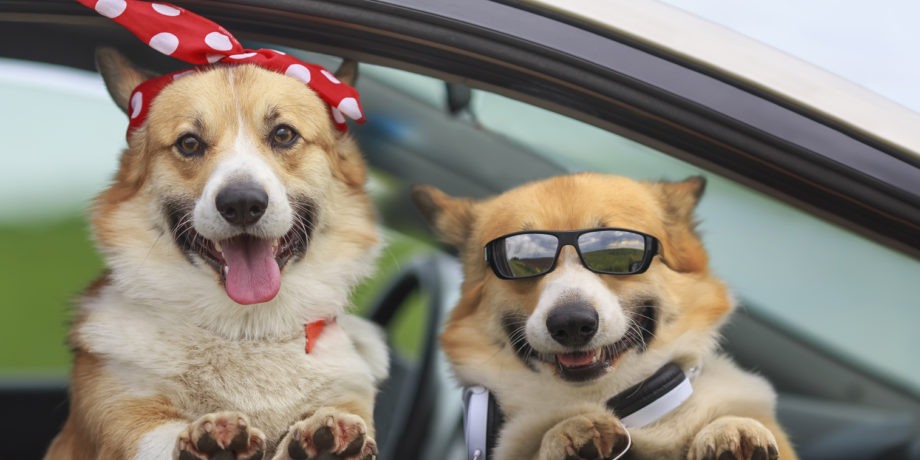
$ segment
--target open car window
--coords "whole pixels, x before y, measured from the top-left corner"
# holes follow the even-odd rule
[[[654,56],[630,61],[639,52],[598,34],[614,64],[599,61],[579,67],[542,49],[511,42],[483,48],[507,51],[508,66],[494,64],[501,59],[487,55],[488,65],[469,65],[478,55],[444,47],[429,62],[410,53],[417,49],[380,42],[378,65],[362,64],[358,87],[370,122],[352,129],[373,169],[368,187],[377,204],[390,248],[382,253],[378,275],[354,295],[360,311],[365,312],[392,275],[437,244],[408,200],[407,190],[412,184],[433,184],[452,194],[483,197],[540,177],[589,169],[651,180],[706,176],[709,186],[698,210],[701,233],[716,273],[728,282],[740,301],[739,319],[749,318],[825,360],[840,363],[842,379],[822,381],[796,353],[785,354],[779,369],[787,380],[811,380],[815,389],[805,400],[780,398],[780,408],[802,409],[823,398],[909,412],[895,422],[912,430],[920,400],[920,374],[912,354],[920,345],[914,330],[919,318],[915,283],[920,277],[920,261],[816,216],[822,211],[848,222],[848,211],[859,211],[856,226],[898,214],[873,208],[874,204],[912,204],[912,188],[878,187],[904,202],[861,201],[846,193],[836,194],[830,204],[857,203],[851,208],[820,209],[810,191],[823,190],[821,165],[852,159],[818,155],[804,159],[812,146],[818,154],[841,138],[862,149],[862,139],[782,107],[762,103],[739,88],[699,76],[671,73],[673,62]],[[4,294],[0,332],[0,378],[50,376],[63,383],[70,358],[64,339],[69,301],[103,269],[89,238],[83,211],[91,196],[107,185],[124,142],[125,117],[108,98],[97,74],[72,68],[5,60],[0,61],[0,130],[5,149],[0,174],[0,288]],[[409,361],[419,359],[425,296],[415,296],[393,326],[394,350]],[[283,20],[278,33],[286,44],[308,44],[327,29],[302,26],[303,17]],[[524,61],[537,57],[576,82],[563,88],[521,71]],[[902,399],[879,400],[854,382],[859,378],[896,391]],[[456,113],[448,111],[448,85],[433,74],[446,78],[461,97],[468,90],[471,101]],[[774,162],[815,160],[798,176],[777,174]],[[798,144],[782,137],[806,122],[822,125]],[[916,166],[906,174],[853,179],[855,185],[883,185],[887,176],[909,183]],[[722,176],[671,156],[681,149],[700,163],[735,173]],[[340,58],[283,48],[332,69]],[[442,357],[438,364],[448,401],[459,402]],[[909,214],[891,239],[911,247]],[[450,434],[460,413],[451,406],[441,413]],[[361,46],[375,28],[368,27],[348,36]],[[225,13],[245,28],[250,11]],[[797,208],[757,190],[771,190],[801,205]],[[436,43],[449,28],[438,26],[425,39]],[[417,40],[420,57],[434,56],[425,40]],[[550,38],[580,31],[569,25],[567,30],[547,29]],[[683,83],[702,91],[665,97],[664,92],[687,90]],[[741,341],[761,338],[731,335],[729,349]],[[814,411],[837,418],[839,406]],[[75,20],[69,32],[94,29]],[[792,411],[800,427],[816,424]],[[493,7],[517,13],[503,2],[487,2]],[[471,22],[479,12],[473,8],[461,12]],[[782,391],[796,390],[770,374]],[[401,13],[390,18],[395,21],[418,19]],[[413,72],[380,65],[388,60]],[[755,360],[742,363],[760,370],[762,363]],[[220,9],[219,3],[201,1],[207,8]],[[462,87],[467,83],[496,92]],[[892,226],[870,227],[876,234]],[[714,144],[722,149],[704,154]],[[643,81],[650,74],[661,81]]]
[[[912,329],[920,317],[913,295],[915,280],[920,279],[920,262],[727,179],[610,132],[553,112],[485,91],[473,90],[469,118],[445,115],[446,86],[441,80],[370,64],[361,68],[371,123],[356,130],[373,159],[382,163],[376,142],[411,151],[418,161],[441,161],[436,153],[442,150],[431,140],[412,135],[412,122],[433,112],[441,113],[441,128],[484,132],[483,145],[497,149],[513,149],[524,154],[515,167],[537,177],[556,172],[594,170],[649,180],[679,180],[692,175],[704,175],[709,182],[699,209],[700,229],[716,273],[728,281],[742,305],[826,346],[830,351],[913,389],[920,387],[920,370],[911,364],[920,341]],[[80,258],[62,258],[46,245],[48,252],[4,258],[8,291],[16,294],[10,304],[36,304],[36,311],[18,313],[29,318],[47,317],[46,330],[60,336],[63,307],[96,272],[100,263],[89,247],[83,215],[90,198],[107,183],[123,146],[124,115],[111,103],[97,76],[88,72],[7,60],[0,90],[11,103],[2,115],[7,151],[22,154],[6,155],[0,218],[10,237],[4,239],[14,255],[33,225],[47,226],[53,239],[56,231],[73,232],[83,249]],[[32,368],[60,368],[67,359],[60,340],[52,340],[54,352],[39,359],[30,359],[28,353],[13,353],[0,362],[5,369]],[[28,277],[44,277],[49,266],[75,271],[74,281],[44,301],[30,296],[39,290]],[[394,112],[378,102],[393,94],[403,95],[418,102]],[[15,326],[7,321],[8,351],[32,334]],[[471,175],[486,175],[492,164],[467,164]],[[427,179],[408,172],[408,177],[395,177],[400,187]],[[371,184],[371,190],[383,193],[391,186]],[[37,125],[24,112],[45,120]],[[509,178],[507,188],[517,185],[518,178]],[[311,54],[310,59],[335,61]]]

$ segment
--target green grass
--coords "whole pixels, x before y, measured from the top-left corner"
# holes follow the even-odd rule
[[[81,216],[73,216],[58,221],[26,224],[0,224],[0,294],[2,298],[0,310],[0,372],[7,374],[24,373],[63,373],[69,365],[70,355],[65,340],[71,302],[101,271],[102,264],[89,240],[86,222]]]
[[[389,284],[391,280],[402,268],[403,263],[411,259],[413,255],[429,247],[418,240],[395,232],[386,233],[387,245],[379,262],[377,274],[357,288],[351,299],[356,313],[368,314],[373,302]],[[410,296],[405,305],[392,320],[388,333],[391,339],[391,345],[406,358],[413,359],[419,356],[424,335],[423,329],[427,316],[426,308],[428,297],[423,293],[417,293]]]
[[[525,259],[513,258],[508,262],[512,272],[517,276],[527,276],[536,275],[545,272],[553,263],[553,259],[549,258],[539,258]]]
[[[593,267],[607,271],[618,272],[628,272],[632,270],[632,265],[643,260],[644,254],[644,250],[640,249],[624,248],[618,248],[616,249],[600,250],[582,253],[586,262]]]
[[[102,270],[102,263],[89,239],[87,225],[81,216],[73,216],[57,221],[26,224],[0,224],[0,368],[0,374],[65,373],[71,358],[65,340],[73,300]],[[357,288],[352,298],[356,313],[365,313],[379,292],[400,268],[402,262],[425,246],[416,240],[390,231],[387,235],[389,246],[384,250],[377,275]],[[423,295],[412,297],[403,312],[395,318],[391,330],[394,347],[408,357],[417,356],[425,316]]]

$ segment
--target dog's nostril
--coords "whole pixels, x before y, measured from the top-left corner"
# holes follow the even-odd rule
[[[597,331],[598,325],[598,314],[587,302],[575,301],[558,306],[547,316],[546,327],[552,338],[559,343],[566,346],[581,346],[587,344],[593,337]]]
[[[219,213],[229,224],[243,226],[251,225],[258,221],[265,212],[268,204],[268,195],[261,187],[253,183],[243,183],[227,186],[218,193],[215,204]]]

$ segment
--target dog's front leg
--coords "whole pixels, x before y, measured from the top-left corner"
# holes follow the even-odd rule
[[[778,458],[784,460],[796,460],[796,455],[791,445],[783,432],[774,420],[763,420],[759,421],[753,418],[733,416],[723,416],[716,419],[704,427],[692,440],[687,456],[688,460],[715,460],[723,458],[731,458],[741,460],[774,460]]]
[[[495,457],[499,460],[526,459],[545,460],[599,460],[608,458],[624,449],[628,441],[625,429],[615,416],[602,408],[592,406],[583,408],[560,420],[560,414],[547,414],[542,417],[529,414],[527,419],[509,419],[502,430],[495,451]]]
[[[259,430],[251,426],[247,417],[243,413],[232,411],[209,413],[189,424],[179,433],[173,458],[180,460],[205,460],[216,459],[239,460],[262,460],[265,447],[265,435]]]
[[[604,410],[597,410],[576,415],[563,420],[547,431],[542,440],[539,453],[538,460],[600,460],[610,458],[613,454],[621,452],[626,448],[628,436],[625,429],[615,416]]]
[[[208,414],[191,423],[180,418],[169,406],[156,404],[149,401],[128,400],[115,403],[104,403],[99,406],[113,411],[104,423],[90,424],[86,419],[99,416],[90,411],[86,417],[71,417],[60,434],[55,438],[45,456],[45,460],[88,459],[179,460],[262,460],[266,440],[261,431],[249,426],[247,417],[237,412],[225,412]]]
[[[377,453],[377,446],[367,422],[360,416],[335,407],[323,407],[303,420],[293,424],[280,443],[273,460],[311,460],[316,458],[350,460],[371,460]]]

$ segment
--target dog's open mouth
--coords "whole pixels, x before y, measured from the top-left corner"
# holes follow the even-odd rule
[[[313,215],[312,206],[300,206],[301,212],[295,215],[295,220],[290,230],[280,238],[263,238],[247,233],[241,234],[228,239],[213,241],[205,238],[196,231],[187,212],[168,211],[174,238],[177,244],[187,256],[197,255],[217,272],[228,296],[237,303],[247,305],[266,302],[274,298],[280,290],[281,278],[281,271],[292,258],[299,258],[305,253],[310,237]]]
[[[655,310],[653,302],[646,302],[631,314],[629,320],[631,325],[626,333],[619,341],[591,350],[581,350],[565,353],[550,354],[546,353],[532,353],[536,358],[544,362],[555,366],[556,374],[564,380],[572,382],[583,382],[599,378],[612,368],[626,352],[635,348],[644,349],[654,335],[656,324]]]
[[[628,333],[625,337],[614,343],[593,350],[554,354],[554,360],[558,374],[562,379],[570,381],[585,381],[594,379],[604,374],[608,369],[613,367],[622,355],[627,351],[644,343],[642,337],[632,333]]]

